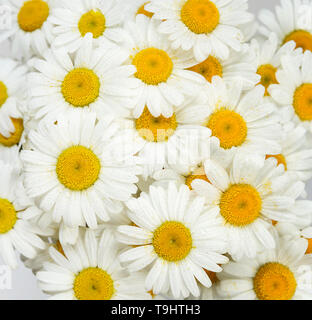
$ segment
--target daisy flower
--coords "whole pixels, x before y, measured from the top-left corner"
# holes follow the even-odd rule
[[[206,87],[206,92],[207,101],[206,105],[197,107],[197,113],[203,117],[202,125],[208,127],[212,132],[212,139],[217,141],[221,149],[230,156],[238,152],[243,151],[255,152],[258,154],[280,154],[280,148],[279,141],[281,137],[281,128],[279,124],[279,120],[275,112],[275,105],[270,102],[263,99],[265,90],[263,86],[258,86],[246,93],[242,93],[242,83],[238,81],[227,85],[222,79],[216,76],[212,80],[212,84]]]
[[[173,48],[181,48],[186,51],[191,51],[198,62],[205,60],[210,54],[224,60],[228,58],[230,53],[230,47],[236,51],[240,51],[244,36],[238,27],[251,21],[254,16],[247,12],[248,4],[247,0],[231,0],[227,1],[213,0],[153,0],[145,6],[146,10],[154,13],[154,18],[162,21],[159,28],[159,32],[168,35]]]
[[[121,5],[120,1],[112,0],[107,0],[103,1],[99,0],[90,1],[86,0],[77,0],[73,1],[61,1],[57,8],[50,17],[50,21],[55,25],[53,29],[53,34],[55,38],[52,45],[55,47],[65,48],[68,52],[72,53],[79,49],[83,43],[83,39],[86,34],[90,33],[96,46],[104,42],[109,41],[119,42],[123,40],[123,31],[120,27],[124,17],[123,5]]]
[[[238,262],[231,262],[224,267],[224,271],[220,276],[222,279],[219,284],[218,291],[221,295],[229,299],[242,300],[312,300],[311,279],[311,270],[312,262],[311,257],[305,256],[306,245],[304,240],[298,240],[292,244],[280,239],[276,249],[266,250],[252,259],[244,259]]]
[[[64,255],[52,246],[49,250],[53,262],[45,262],[42,270],[37,273],[40,288],[45,292],[51,295],[51,299],[58,300],[135,300],[146,300],[150,298],[149,294],[144,291],[144,278],[137,274],[129,276],[127,272],[121,267],[117,258],[117,249],[113,234],[109,231],[104,231],[99,241],[92,230],[85,230],[84,235],[80,234],[77,244],[74,246],[63,246]]]
[[[33,61],[33,65],[37,72],[33,72],[29,76],[31,100],[29,104],[31,111],[36,119],[66,112],[67,110],[88,108],[97,113],[99,117],[108,114],[127,115],[133,103],[130,97],[136,93],[132,90],[139,85],[138,80],[129,78],[135,73],[135,67],[131,65],[122,65],[124,61],[128,59],[128,54],[115,45],[106,46],[95,50],[92,44],[92,38],[89,33],[84,39],[83,45],[72,59],[70,55],[64,49],[53,50],[46,53],[44,60],[37,60]]]
[[[198,297],[200,293],[196,279],[206,287],[211,287],[211,281],[204,269],[215,272],[221,272],[221,268],[218,264],[227,263],[228,259],[221,254],[226,252],[227,246],[223,231],[221,218],[216,216],[215,212],[206,210],[204,206],[204,199],[200,197],[191,198],[190,190],[185,186],[180,186],[178,190],[172,182],[167,189],[151,186],[148,194],[142,193],[140,198],[131,200],[127,203],[129,210],[128,214],[135,226],[122,226],[118,227],[119,234],[118,238],[120,242],[137,247],[125,251],[120,256],[121,262],[127,263],[129,272],[133,272],[148,268],[148,273],[145,280],[146,290],[152,290],[156,294],[165,294],[170,290],[175,298],[179,298],[181,295],[185,298],[191,294]]]
[[[297,57],[291,56],[285,56],[281,58],[282,68],[276,72],[276,77],[279,84],[272,84],[269,88],[269,92],[276,103],[283,107],[280,111],[284,120],[291,120],[296,124],[300,124],[312,132],[312,109],[311,105],[312,97],[312,77],[311,73],[312,59],[312,54],[309,50],[304,53]]]
[[[200,125],[198,119],[200,116],[193,107],[193,103],[194,99],[188,99],[179,107],[172,107],[173,111],[172,116],[168,117],[162,116],[154,117],[149,110],[147,105],[141,115],[138,119],[131,117],[121,120],[121,124],[125,129],[125,135],[129,136],[133,142],[135,150],[138,150],[138,154],[142,161],[143,177],[145,180],[155,172],[164,168],[168,168],[187,167],[197,162],[198,157],[209,154],[209,140],[211,133],[209,129]]]
[[[271,84],[277,84],[276,74],[277,70],[281,67],[281,58],[286,55],[290,55],[299,56],[302,52],[301,48],[296,49],[296,45],[294,41],[287,42],[281,47],[279,46],[278,39],[275,33],[271,33],[268,39],[263,41],[259,41],[254,38],[251,42],[251,50],[255,52],[256,59],[255,57],[257,72],[259,76],[261,76],[260,84],[266,88],[265,94],[266,98],[270,96],[268,89]]]
[[[281,141],[282,150],[280,154],[276,155],[267,155],[268,158],[271,157],[275,158],[277,161],[277,165],[282,165],[288,173],[293,175],[294,179],[304,181],[308,181],[312,176],[312,151],[311,147],[308,143],[307,139],[306,130],[301,126],[295,127],[293,123],[291,123],[284,127],[283,133],[283,137]]]
[[[293,41],[296,43],[296,47],[304,50],[312,50],[312,21],[309,15],[311,7],[311,0],[281,0],[280,5],[276,6],[275,10],[275,14],[267,9],[261,9],[259,16],[259,20],[263,23],[259,27],[259,32],[267,37],[269,37],[272,32],[276,34],[278,39],[278,45],[281,46],[289,41]]]
[[[150,2],[147,0],[129,0],[125,3],[126,9],[125,7],[126,17],[128,19],[135,20],[136,16],[140,14],[142,14],[149,18],[151,18],[153,17],[153,13],[146,10],[146,5]]]
[[[254,53],[246,43],[240,52],[231,51],[231,55],[226,59],[221,59],[211,55],[204,61],[191,67],[188,70],[199,73],[201,75],[209,82],[211,83],[213,77],[218,76],[222,78],[226,82],[230,83],[238,80],[242,82],[244,90],[252,89],[260,80],[260,76],[256,72],[257,70],[255,61],[255,57]]]
[[[116,213],[122,210],[122,201],[128,200],[132,194],[136,193],[136,187],[138,168],[135,163],[137,161],[131,150],[124,147],[129,142],[124,139],[120,139],[118,132],[119,128],[110,118],[97,122],[95,113],[86,112],[73,112],[67,117],[60,116],[53,124],[43,122],[36,131],[30,132],[29,137],[30,142],[29,150],[23,150],[21,156],[24,163],[25,183],[27,194],[38,202],[40,207],[46,212],[51,212],[53,219],[57,224],[63,222],[69,228],[75,228],[86,225],[91,228],[96,228],[98,221],[109,221],[109,213]]]
[[[137,119],[142,113],[147,105],[151,114],[155,117],[162,115],[166,117],[171,117],[173,112],[173,106],[180,106],[184,101],[186,96],[195,97],[200,90],[203,83],[205,83],[205,79],[199,75],[186,69],[195,64],[192,54],[188,54],[181,51],[172,49],[166,37],[157,32],[157,23],[143,15],[138,14],[135,21],[125,21],[125,28],[128,34],[125,43],[125,47],[129,53],[130,61],[136,68],[135,78],[139,80],[140,84],[136,93],[134,115]]]
[[[41,56],[48,48],[53,39],[52,32],[51,34],[52,25],[49,19],[54,7],[54,0],[1,0],[0,5],[10,6],[11,22],[11,27],[0,32],[0,42],[4,41],[8,39],[12,39],[12,46],[11,50],[13,56],[28,59],[34,54]]]
[[[0,58],[0,145],[7,147],[11,147],[20,143],[22,135],[24,131],[23,111],[22,105],[26,103],[26,91],[24,87],[26,76],[27,68],[18,64],[16,61],[6,58]]]
[[[39,249],[45,249],[45,243],[41,240],[40,235],[45,233],[38,227],[30,223],[26,218],[28,214],[32,212],[36,208],[29,206],[21,196],[23,186],[20,182],[19,169],[13,165],[19,161],[16,159],[11,159],[11,164],[6,164],[0,158],[0,180],[1,178],[0,190],[0,254],[6,264],[13,268],[17,268],[17,261],[14,249],[28,258],[34,258]]]
[[[206,202],[210,210],[222,219],[224,229],[227,234],[229,245],[229,253],[236,260],[246,256],[252,258],[264,249],[271,249],[275,247],[275,242],[272,231],[272,220],[294,222],[303,224],[311,222],[311,208],[312,202],[295,200],[302,194],[305,186],[302,182],[292,182],[291,178],[285,173],[282,166],[276,167],[276,160],[270,159],[265,160],[261,157],[241,153],[234,158],[232,165],[226,170],[213,160],[207,160],[203,163],[208,182],[203,179],[197,179],[192,182],[191,186],[198,195],[206,197]]]

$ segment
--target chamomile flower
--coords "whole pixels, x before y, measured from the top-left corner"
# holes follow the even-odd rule
[[[145,180],[155,172],[164,168],[187,167],[197,162],[198,157],[205,155],[209,152],[209,140],[211,133],[209,129],[203,126],[199,125],[197,110],[194,111],[193,104],[194,99],[188,99],[179,107],[172,106],[173,114],[169,117],[162,116],[154,117],[149,110],[147,105],[139,118],[130,117],[121,121],[122,125],[126,130],[124,131],[127,136],[131,137],[135,150],[138,150],[138,154],[142,161],[143,175]]]
[[[23,110],[22,106],[26,104],[26,91],[24,85],[25,84],[27,68],[19,64],[14,60],[6,58],[0,58],[0,145],[7,147],[11,147],[20,143],[22,135],[24,131]]]
[[[282,64],[282,68],[276,72],[276,77],[279,84],[272,84],[269,88],[269,92],[274,100],[283,108],[279,110],[283,116],[284,121],[290,120],[297,124],[300,124],[312,132],[312,77],[311,73],[312,59],[312,52],[306,51],[305,53],[297,57],[291,56],[284,56],[281,60]]]
[[[290,177],[284,173],[282,166],[276,167],[276,160],[268,159],[264,161],[262,157],[257,157],[241,153],[234,158],[232,165],[226,170],[213,160],[207,160],[203,163],[208,182],[203,179],[197,179],[192,182],[191,186],[198,195],[205,196],[207,204],[211,211],[216,213],[223,221],[223,226],[227,234],[229,245],[229,253],[236,260],[246,256],[252,258],[265,248],[271,249],[275,247],[275,241],[272,232],[272,220],[294,222],[303,224],[311,222],[311,202],[307,202],[305,208],[302,202],[297,199],[304,190],[304,184],[300,182],[293,183]]]
[[[200,106],[197,111],[203,118],[202,125],[208,127],[212,132],[212,139],[217,141],[221,149],[230,156],[238,152],[248,150],[251,152],[261,154],[280,154],[280,149],[279,141],[281,137],[281,128],[279,124],[279,120],[275,113],[276,108],[274,104],[263,99],[265,90],[263,86],[258,86],[246,93],[242,93],[242,83],[238,81],[228,84],[218,77],[213,77],[211,85],[206,87],[205,93],[207,98],[206,107]]]
[[[9,6],[10,10],[10,15],[11,27],[0,32],[0,42],[1,42],[7,39],[12,39],[12,55],[16,57],[28,59],[34,54],[41,56],[48,48],[53,38],[51,31],[52,25],[49,19],[54,8],[54,0],[1,0],[0,5]]]
[[[260,76],[256,72],[257,70],[255,61],[255,57],[254,53],[246,43],[240,52],[231,51],[231,55],[226,59],[221,59],[211,55],[204,61],[191,67],[188,70],[199,73],[201,75],[208,81],[206,82],[211,82],[214,76],[218,76],[222,78],[226,82],[230,83],[236,81],[241,81],[243,86],[244,90],[248,89],[252,89],[260,80]]]
[[[139,80],[140,84],[136,93],[137,97],[135,101],[134,115],[137,119],[143,112],[145,107],[147,106],[151,114],[155,117],[162,115],[166,117],[171,117],[173,112],[173,106],[180,106],[184,101],[186,96],[195,97],[200,90],[203,83],[205,83],[205,79],[199,75],[186,69],[195,64],[192,54],[188,54],[171,48],[166,37],[157,32],[157,23],[143,15],[138,14],[135,21],[126,21],[125,28],[128,34],[125,44],[130,56],[130,62],[136,67],[135,78]]]
[[[259,15],[259,20],[263,23],[259,27],[259,32],[268,37],[273,32],[277,35],[278,41],[278,45],[281,46],[290,41],[295,41],[297,49],[299,47],[305,51],[306,50],[312,51],[312,22],[309,15],[311,7],[311,0],[281,0],[280,5],[276,6],[275,14],[267,9],[262,9]]]
[[[91,230],[85,230],[84,235],[80,234],[77,244],[74,246],[63,246],[64,255],[52,246],[49,250],[53,262],[45,262],[42,270],[37,273],[40,288],[45,292],[51,295],[51,299],[60,300],[120,300],[131,299],[146,300],[150,298],[149,294],[144,289],[144,279],[140,274],[130,275],[121,267],[117,258],[117,251],[116,242],[113,235],[110,231],[104,231],[99,241],[95,236],[95,233]]]
[[[276,155],[267,155],[267,157],[274,157],[277,161],[277,165],[281,165],[285,167],[283,168],[296,179],[303,181],[309,180],[312,176],[312,150],[307,141],[306,130],[301,126],[295,127],[293,123],[284,126],[283,137],[281,141],[282,150],[280,154]]]
[[[136,16],[140,14],[142,14],[149,18],[151,18],[153,17],[153,13],[146,10],[146,5],[150,2],[147,0],[128,0],[125,4],[126,8],[125,11],[127,13],[125,18],[135,20]]]
[[[238,262],[231,262],[225,266],[221,275],[222,279],[219,284],[218,289],[219,294],[228,299],[243,300],[312,300],[311,279],[311,269],[312,261],[311,257],[305,256],[306,245],[304,240],[298,240],[293,243],[280,239],[275,249],[266,250],[252,259],[244,259]]]
[[[85,108],[92,110],[100,117],[109,113],[117,115],[127,115],[133,104],[130,97],[136,93],[132,90],[139,85],[138,80],[129,78],[135,74],[135,67],[131,65],[122,65],[124,61],[128,59],[128,55],[118,47],[114,45],[107,46],[95,49],[92,44],[92,39],[90,33],[84,37],[83,45],[72,59],[68,53],[62,49],[55,50],[47,52],[44,60],[38,60],[33,61],[34,67],[37,71],[29,75],[31,99],[29,105],[31,111],[36,119],[62,113],[74,109],[81,110]]]
[[[186,51],[191,51],[199,63],[204,60],[210,55],[223,59],[228,59],[230,52],[230,47],[236,51],[240,51],[242,42],[244,37],[238,26],[248,23],[252,20],[252,15],[247,12],[248,4],[246,0],[232,0],[228,1],[210,0],[153,0],[145,6],[147,10],[154,13],[154,18],[162,21],[158,32],[168,35],[173,48],[181,48]]]
[[[108,40],[109,41],[119,42],[123,40],[123,31],[121,28],[121,24],[124,18],[124,13],[123,6],[117,0],[107,0],[103,1],[99,0],[90,1],[86,0],[77,0],[73,1],[62,1],[54,12],[50,18],[51,22],[55,25],[53,29],[53,33],[55,37],[53,44],[54,47],[66,48],[67,51],[71,53],[79,49],[83,43],[83,39],[86,34],[90,33],[96,46]]]
[[[25,184],[28,195],[39,203],[40,208],[47,212],[51,212],[54,222],[59,223],[63,222],[69,228],[75,228],[86,225],[91,228],[96,228],[99,221],[109,221],[109,213],[116,213],[122,210],[122,201],[127,201],[137,190],[135,184],[138,180],[136,176],[139,172],[136,163],[136,159],[130,149],[122,146],[129,141],[120,139],[117,126],[110,118],[97,122],[95,113],[85,112],[72,112],[69,117],[60,116],[55,123],[44,122],[34,131],[30,132],[29,137],[30,143],[29,150],[23,150],[21,157],[24,162]]]
[[[222,255],[227,249],[226,240],[222,231],[221,219],[216,216],[215,212],[206,210],[204,206],[204,199],[200,197],[191,198],[190,190],[185,186],[180,186],[178,190],[172,182],[167,189],[151,186],[148,194],[142,193],[140,198],[131,200],[127,204],[129,211],[128,215],[136,226],[120,226],[118,230],[120,234],[118,238],[121,243],[137,246],[120,254],[121,261],[127,264],[128,271],[133,272],[148,268],[148,273],[145,280],[146,289],[151,290],[156,294],[165,294],[170,290],[175,298],[182,296],[187,298],[190,293],[197,297],[200,293],[196,279],[206,287],[211,287],[211,281],[204,269],[215,272],[220,272],[221,268],[218,264],[227,263],[228,259]]]
[[[35,208],[26,203],[21,194],[23,194],[23,186],[22,186],[19,174],[19,169],[14,166],[14,163],[18,162],[17,158],[12,160],[11,164],[7,164],[0,160],[0,179],[1,177],[0,191],[0,254],[6,264],[13,268],[17,268],[17,261],[15,253],[15,250],[28,258],[34,258],[39,250],[45,248],[45,243],[41,240],[39,235],[44,233],[39,227],[26,220],[27,215],[32,212]]]
[[[302,48],[297,48],[296,50],[296,45],[294,41],[286,42],[281,48],[278,43],[278,39],[275,33],[271,33],[268,39],[261,41],[254,39],[251,42],[251,50],[255,51],[256,58],[257,74],[262,77],[259,83],[266,88],[265,94],[266,98],[270,96],[268,89],[271,84],[277,84],[276,74],[277,70],[281,67],[281,58],[285,55],[290,55],[297,56],[302,53]]]

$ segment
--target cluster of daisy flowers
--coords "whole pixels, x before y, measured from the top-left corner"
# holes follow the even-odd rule
[[[0,0],[0,6],[7,15],[0,26],[0,41],[9,45],[9,57],[0,57],[0,255],[7,265],[16,269],[18,255],[37,277],[40,288],[53,299],[98,300],[121,299],[252,299],[269,300],[312,299],[312,202],[307,199],[307,183],[312,176],[312,0],[281,0],[274,13],[263,9],[258,20],[248,12],[248,0]]]

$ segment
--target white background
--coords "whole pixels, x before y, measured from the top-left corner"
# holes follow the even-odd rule
[[[12,290],[0,290],[0,300],[12,300],[10,299],[23,300],[21,299],[34,300],[45,299],[48,297],[42,293],[38,288],[36,279],[30,270],[26,269],[21,262],[19,268],[16,270],[12,271]],[[279,0],[249,0],[250,11],[256,13],[262,8],[272,8],[279,3]],[[310,199],[312,199],[312,184],[311,182],[309,187],[310,195]],[[0,257],[0,267],[2,262]],[[1,52],[4,49],[0,47]]]

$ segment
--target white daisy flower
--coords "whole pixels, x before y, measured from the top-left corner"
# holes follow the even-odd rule
[[[312,51],[312,21],[309,15],[311,8],[311,0],[281,0],[279,5],[275,7],[275,14],[267,9],[261,9],[259,16],[259,20],[263,23],[259,27],[259,32],[267,37],[269,37],[272,32],[276,34],[278,38],[278,45],[281,46],[289,41],[293,41],[296,43],[296,47]]]
[[[268,89],[271,84],[277,84],[276,74],[277,70],[281,67],[281,58],[285,55],[290,55],[299,56],[302,52],[301,48],[296,49],[296,45],[294,41],[287,42],[281,47],[279,46],[278,39],[275,33],[271,33],[268,39],[263,41],[259,41],[254,38],[251,42],[251,48],[255,53],[256,58],[255,59],[257,71],[258,75],[261,76],[260,84],[266,88],[265,94],[266,98],[270,96]]]
[[[37,272],[40,288],[45,292],[51,295],[51,299],[58,300],[136,300],[147,300],[151,296],[144,290],[144,278],[139,274],[129,276],[127,272],[121,267],[117,258],[117,253],[116,242],[113,234],[109,231],[104,232],[99,241],[92,230],[86,230],[84,237],[81,233],[75,246],[63,246],[64,255],[53,247],[49,248],[49,252],[53,262],[46,262],[42,271]]]
[[[34,60],[34,67],[38,72],[30,73],[29,78],[31,99],[29,105],[36,119],[66,112],[67,110],[88,108],[97,113],[99,117],[107,114],[128,115],[129,109],[134,105],[131,97],[136,93],[132,90],[139,85],[139,81],[135,79],[130,78],[135,72],[135,67],[131,65],[122,65],[124,61],[128,59],[128,54],[115,45],[107,46],[95,49],[92,44],[92,39],[90,34],[85,36],[83,45],[72,59],[70,55],[65,51],[60,49],[47,52],[45,56],[45,60]]]
[[[168,34],[173,48],[181,48],[186,51],[192,50],[195,57],[198,62],[205,60],[207,56],[212,55],[225,60],[229,57],[231,47],[236,51],[241,51],[241,44],[244,38],[243,34],[238,27],[251,21],[254,16],[247,12],[248,4],[247,0],[231,0],[227,1],[215,0],[153,0],[145,6],[147,10],[154,13],[154,18],[162,21],[158,31],[164,34]]]
[[[203,126],[199,125],[197,110],[194,111],[193,104],[194,99],[188,99],[179,107],[172,107],[173,113],[171,117],[163,117],[165,116],[154,117],[149,110],[147,105],[139,118],[131,117],[120,121],[122,125],[125,129],[125,135],[129,136],[133,142],[135,150],[138,150],[138,154],[142,161],[143,177],[145,180],[155,172],[164,168],[188,167],[197,163],[198,157],[209,154],[209,140],[211,133],[209,129]]]
[[[113,0],[95,0],[91,1],[87,0],[77,0],[73,1],[62,1],[58,7],[53,13],[50,18],[50,20],[55,26],[53,29],[54,38],[53,45],[55,47],[65,48],[68,52],[72,53],[79,49],[83,43],[83,37],[88,33],[90,33],[96,46],[101,44],[106,41],[122,42],[123,38],[123,31],[120,27],[124,17],[124,10],[119,1]]]
[[[25,84],[27,68],[18,64],[16,61],[6,58],[0,58],[0,145],[8,148],[20,143],[22,135],[24,131],[23,110],[22,106],[26,104],[26,91],[24,87]]]
[[[304,240],[298,240],[293,243],[289,243],[281,238],[276,249],[266,250],[252,259],[245,259],[238,262],[231,262],[224,266],[224,271],[220,276],[221,280],[218,287],[219,294],[228,299],[243,300],[312,300],[311,278],[312,276],[311,270],[312,264],[312,258],[305,255],[306,245]]]
[[[150,267],[145,283],[146,289],[151,290],[156,294],[166,294],[170,290],[175,298],[179,298],[181,295],[185,298],[192,294],[198,298],[200,293],[196,279],[206,287],[211,287],[211,282],[204,269],[215,272],[221,272],[221,268],[218,264],[227,263],[228,259],[221,254],[226,252],[227,247],[226,240],[222,231],[221,218],[217,218],[215,212],[206,210],[204,206],[204,199],[200,197],[191,198],[190,190],[185,186],[180,186],[178,190],[173,182],[167,189],[151,186],[148,194],[142,193],[140,198],[129,201],[127,205],[130,210],[128,214],[130,218],[136,226],[120,226],[118,230],[120,234],[118,238],[121,243],[137,246],[120,254],[121,262],[127,262],[129,271],[134,272]]]
[[[229,245],[229,253],[236,260],[246,256],[252,258],[264,249],[271,249],[275,247],[275,241],[272,232],[272,220],[304,224],[311,222],[312,202],[295,200],[303,193],[305,183],[299,182],[294,183],[289,176],[285,174],[282,166],[276,167],[276,161],[272,159],[265,160],[261,157],[257,157],[242,153],[234,158],[232,166],[226,170],[213,160],[205,160],[204,165],[205,172],[209,182],[202,179],[197,179],[192,182],[191,186],[198,195],[205,196],[207,204],[211,211],[216,213],[223,221],[223,226],[227,234]]]
[[[282,68],[276,72],[276,78],[279,84],[272,84],[268,90],[273,99],[281,106],[284,107],[280,111],[283,117],[284,121],[290,120],[297,124],[300,124],[312,132],[312,76],[311,72],[312,62],[312,52],[306,51],[305,53],[299,56],[285,56],[281,58]]]
[[[282,150],[280,154],[276,155],[267,155],[267,157],[274,157],[277,161],[277,165],[282,165],[289,174],[293,175],[294,179],[304,181],[308,181],[312,176],[312,149],[307,140],[306,130],[301,126],[295,127],[293,123],[289,123],[291,124],[284,126],[283,135],[281,142]]]
[[[246,43],[240,52],[231,51],[230,57],[224,60],[211,55],[207,59],[200,63],[195,65],[188,69],[188,70],[199,73],[201,75],[209,82],[211,83],[213,77],[218,76],[222,78],[225,82],[229,83],[234,82],[238,80],[242,82],[243,88],[245,90],[252,89],[255,85],[259,83],[261,77],[255,72],[257,71],[255,55],[254,53]]]
[[[279,143],[281,136],[281,128],[278,117],[275,113],[276,108],[274,104],[263,99],[265,90],[263,86],[258,86],[246,93],[242,93],[242,83],[238,81],[227,85],[222,79],[216,76],[212,80],[212,84],[206,87],[207,104],[196,107],[197,112],[202,118],[202,125],[207,126],[212,132],[212,138],[219,146],[228,155],[247,150],[250,152],[260,154],[280,154],[280,149]]]
[[[109,221],[109,213],[116,213],[122,210],[122,201],[127,201],[137,190],[135,184],[138,180],[136,176],[139,172],[135,162],[137,161],[133,155],[133,151],[126,148],[128,141],[121,139],[118,132],[119,128],[109,117],[97,123],[95,114],[87,112],[73,112],[67,117],[60,116],[54,124],[44,123],[35,131],[30,132],[29,137],[31,144],[28,150],[23,150],[21,157],[24,162],[25,184],[28,195],[36,200],[41,208],[46,212],[52,211],[53,220],[57,223],[63,222],[69,229],[87,225],[91,228],[96,228],[98,221]]]
[[[137,15],[142,14],[149,18],[152,18],[154,14],[153,13],[148,11],[145,7],[149,2],[148,0],[129,0],[125,3],[123,4],[125,5],[126,19],[128,19],[135,20]]]
[[[14,57],[29,59],[34,54],[41,56],[48,48],[53,39],[52,32],[52,25],[49,19],[55,6],[55,0],[0,0],[0,5],[10,8],[9,12],[11,16],[10,21],[11,25],[10,28],[5,29],[0,32],[0,43],[8,39],[12,39],[12,45],[11,50]]]
[[[137,119],[142,113],[147,104],[150,113],[155,117],[162,115],[166,117],[171,117],[173,112],[173,106],[180,106],[184,101],[186,96],[195,97],[200,90],[203,83],[205,83],[205,79],[199,75],[186,69],[195,64],[192,54],[188,54],[171,48],[167,39],[156,30],[157,25],[155,21],[150,19],[143,15],[138,14],[135,21],[125,21],[125,28],[128,34],[125,42],[125,46],[129,53],[131,63],[136,67],[135,78],[139,79],[140,85],[136,93],[136,97],[134,115]]]
[[[32,224],[26,220],[27,215],[37,209],[28,203],[25,203],[25,199],[19,194],[23,194],[22,185],[19,176],[19,170],[12,165],[18,161],[13,159],[11,164],[6,164],[0,159],[0,180],[1,178],[0,190],[0,254],[6,264],[15,269],[18,265],[14,249],[28,258],[33,258],[36,256],[38,249],[45,249],[45,244],[38,236],[45,233],[38,227]]]

